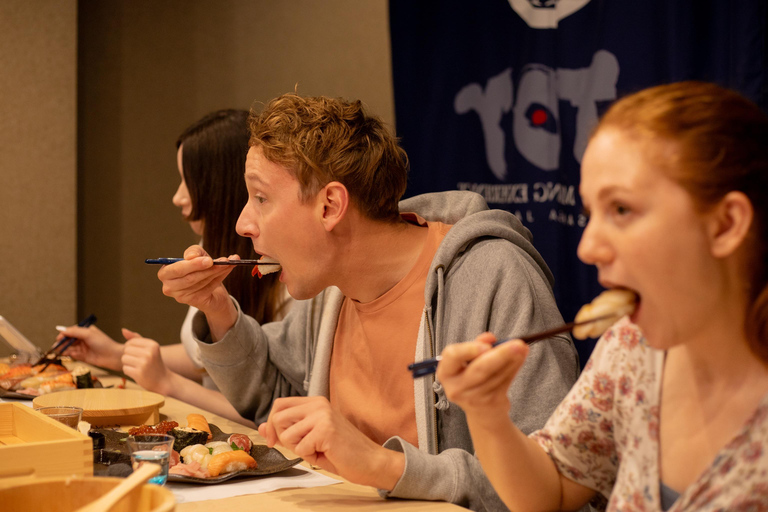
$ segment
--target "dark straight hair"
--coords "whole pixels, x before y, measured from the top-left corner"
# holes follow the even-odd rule
[[[203,248],[214,258],[236,254],[245,259],[258,258],[249,239],[239,236],[236,231],[236,222],[247,200],[247,193],[244,181],[245,160],[249,147],[248,110],[225,109],[212,112],[190,126],[176,140],[176,149],[182,146],[182,172],[191,198],[192,210],[187,220],[201,220],[203,224]],[[260,323],[273,322],[285,304],[283,297],[283,289],[278,280],[279,274],[269,274],[258,280],[251,276],[249,268],[236,266],[224,282],[225,287],[238,301],[243,312],[253,317]]]

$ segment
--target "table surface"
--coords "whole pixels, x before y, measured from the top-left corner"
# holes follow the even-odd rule
[[[374,488],[351,483],[345,480],[341,483],[319,487],[283,489],[264,493],[224,498],[213,500],[184,503],[177,503],[176,510],[183,512],[218,510],[233,512],[309,510],[316,511],[337,511],[341,510],[356,511],[458,511],[467,509],[446,502],[388,499],[382,499]],[[165,404],[160,410],[161,420],[173,420],[185,425],[187,415],[193,412],[203,414],[209,422],[215,424],[224,432],[247,434],[255,444],[264,444],[264,439],[253,429],[190,405],[170,397],[166,397]],[[123,383],[116,377],[106,375],[102,372],[96,372],[105,385]],[[296,458],[295,454],[281,447],[275,447],[288,458]],[[336,479],[343,480],[337,475],[313,467],[316,471]],[[137,385],[129,380],[125,387],[135,389],[142,389]],[[300,465],[311,467],[306,461]]]
[[[319,487],[283,489],[264,493],[222,498],[219,499],[176,504],[176,510],[182,512],[224,510],[228,512],[279,511],[299,510],[304,511],[411,511],[442,512],[467,510],[461,507],[446,502],[390,499],[382,499],[374,488],[351,483],[334,474],[312,466],[305,461],[301,465],[343,482]],[[202,414],[212,423],[216,425],[224,432],[247,434],[255,444],[265,444],[264,439],[254,429],[185,403],[170,397],[165,397],[165,404],[160,410],[160,420],[173,420],[185,425],[187,415],[194,412]],[[80,362],[74,362],[75,365],[89,366],[105,386],[125,384],[127,389],[143,389],[136,384]],[[283,447],[275,447],[288,458],[296,458],[295,454]]]

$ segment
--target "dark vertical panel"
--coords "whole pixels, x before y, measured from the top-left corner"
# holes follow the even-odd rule
[[[390,21],[397,130],[413,166],[407,195],[443,190],[468,189],[481,192],[492,206],[515,212],[533,233],[535,243],[556,276],[555,294],[564,317],[572,318],[581,306],[600,292],[595,270],[577,261],[576,248],[586,221],[578,193],[580,161],[585,142],[600,113],[619,96],[656,84],[689,79],[709,80],[739,90],[766,108],[766,2],[758,0],[735,2],[685,0],[674,2],[659,0],[642,1],[587,0],[572,2],[520,0],[488,0],[481,2],[461,0],[390,0]],[[583,364],[595,343],[579,343]],[[560,18],[554,23],[540,23],[535,20],[553,14]],[[567,14],[563,10],[575,4],[578,8]]]

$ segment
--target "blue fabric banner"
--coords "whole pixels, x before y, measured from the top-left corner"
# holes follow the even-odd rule
[[[481,192],[491,206],[514,212],[534,234],[534,243],[556,276],[555,295],[565,320],[571,320],[582,305],[592,300],[600,291],[595,269],[578,262],[576,248],[586,222],[578,192],[580,163],[590,132],[606,107],[619,96],[656,84],[691,79],[709,80],[740,91],[766,109],[766,26],[768,3],[764,0],[640,0],[390,0],[390,21],[397,133],[412,162],[408,194],[457,189]],[[578,344],[583,366],[594,345],[594,341]],[[523,333],[497,333],[503,336]]]

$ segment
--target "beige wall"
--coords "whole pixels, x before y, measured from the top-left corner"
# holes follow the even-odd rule
[[[297,83],[299,94],[341,96],[360,99],[391,124],[394,119],[386,0],[230,0],[226,1],[152,0],[79,1],[79,87],[78,110],[79,202],[78,315],[93,313],[99,317],[98,325],[117,338],[121,325],[164,343],[176,342],[185,308],[162,295],[155,268],[144,265],[144,258],[181,255],[185,247],[196,240],[170,201],[178,184],[174,141],[183,128],[211,110],[228,107],[248,108],[255,101],[264,102],[281,93],[293,90]]]
[[[77,0],[3,0],[0,4],[0,130],[0,292],[0,312],[34,343],[45,349],[53,342],[56,324],[73,322],[76,318],[76,53]],[[11,352],[0,342],[0,356]]]

